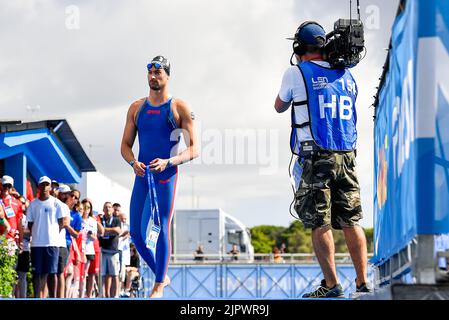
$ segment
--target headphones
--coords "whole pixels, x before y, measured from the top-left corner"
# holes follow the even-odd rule
[[[323,29],[324,31],[324,28],[318,23],[314,21],[304,21],[298,28],[293,39],[294,40],[292,45],[293,47],[293,52],[299,56],[306,54],[308,47],[306,47],[310,44],[303,43],[300,38],[300,33],[304,27],[308,25],[313,24],[317,25]]]

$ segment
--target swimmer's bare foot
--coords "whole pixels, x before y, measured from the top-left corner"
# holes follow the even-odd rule
[[[150,296],[150,298],[162,298],[163,296],[163,290],[165,286],[165,282],[163,283],[155,283],[153,290]]]
[[[171,284],[171,280],[169,276],[167,275],[166,274],[164,281],[164,287],[169,286]]]

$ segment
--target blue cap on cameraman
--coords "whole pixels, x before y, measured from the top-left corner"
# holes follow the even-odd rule
[[[299,26],[293,38],[286,38],[290,40],[295,40],[304,45],[313,45],[321,47],[325,45],[326,39],[326,33],[324,29],[321,25],[314,21],[306,21]]]

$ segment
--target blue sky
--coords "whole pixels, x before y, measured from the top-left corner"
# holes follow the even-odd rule
[[[349,0],[320,1],[232,0],[219,2],[202,0],[184,1],[14,1],[0,0],[0,35],[3,45],[0,54],[0,107],[3,119],[21,119],[25,121],[53,118],[66,118],[83,146],[100,171],[128,188],[132,187],[133,176],[129,166],[122,160],[119,149],[126,113],[131,102],[148,94],[145,65],[151,57],[162,54],[168,57],[172,62],[171,93],[187,101],[195,112],[202,134],[202,146],[211,152],[212,144],[223,145],[220,155],[214,155],[223,162],[203,160],[197,163],[182,165],[176,208],[210,208],[221,207],[250,227],[261,224],[287,225],[294,219],[287,213],[292,197],[287,170],[290,154],[288,143],[290,132],[289,113],[277,114],[272,107],[279,88],[283,72],[289,65],[291,42],[284,39],[293,35],[298,25],[305,20],[317,20],[330,32],[335,20],[349,17]],[[373,127],[371,106],[382,69],[398,1],[362,1],[361,9],[368,52],[365,59],[352,71],[359,87],[358,110],[358,170],[365,216],[361,225],[372,227]],[[225,139],[240,132],[256,135],[256,142],[244,146],[245,159],[257,154],[255,163],[227,163],[224,159],[232,150],[226,148]],[[274,167],[270,174],[261,174],[268,162]]]

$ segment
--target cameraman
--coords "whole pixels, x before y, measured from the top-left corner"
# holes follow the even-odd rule
[[[305,228],[311,228],[313,247],[324,276],[320,286],[314,291],[304,294],[303,298],[321,298],[344,297],[344,293],[337,277],[334,255],[335,247],[331,227],[335,229],[343,229],[347,245],[357,273],[356,284],[357,292],[370,292],[367,284],[367,255],[366,240],[363,229],[357,223],[362,217],[359,186],[355,171],[356,121],[355,103],[357,95],[357,85],[348,69],[332,69],[323,54],[326,41],[326,32],[317,22],[305,21],[297,30],[293,40],[293,48],[298,64],[287,69],[283,77],[282,84],[274,106],[278,113],[285,112],[292,104],[292,130],[290,142],[292,153],[298,156],[297,165],[300,178],[299,187],[295,194],[294,207]]]

